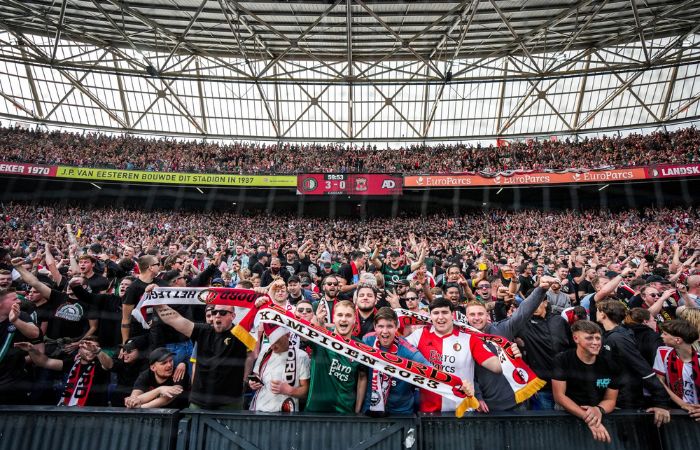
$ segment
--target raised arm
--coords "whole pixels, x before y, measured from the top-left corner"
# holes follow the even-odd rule
[[[32,361],[36,366],[56,371],[61,371],[63,368],[63,361],[61,360],[50,358],[39,350],[36,346],[28,342],[14,343],[14,347],[27,352],[29,355]]]
[[[56,285],[60,285],[62,280],[62,276],[58,270],[56,262],[50,250],[50,246],[47,242],[45,245],[45,257],[46,265]]]
[[[622,281],[625,276],[632,270],[629,266],[622,270],[622,273],[609,280],[599,291],[594,294],[594,300],[597,302],[601,301],[616,291],[619,285]]]
[[[48,299],[51,294],[51,289],[46,285],[37,279],[35,275],[30,272],[23,267],[23,258],[19,257],[17,258],[13,258],[11,262],[15,269],[21,276],[22,280],[38,291],[44,298]]]
[[[180,333],[188,337],[191,337],[194,327],[194,323],[191,321],[183,317],[176,311],[166,305],[159,305],[154,308],[160,319],[166,324],[170,326]]]
[[[426,256],[427,248],[427,244],[423,243],[422,243],[420,247],[420,252],[418,260],[411,264],[411,271],[417,271],[424,262]]]
[[[377,269],[381,269],[382,265],[382,263],[379,257],[382,247],[381,243],[378,243],[375,248],[370,258],[371,262],[374,264]]]
[[[11,309],[8,316],[8,320],[25,336],[30,339],[37,339],[40,335],[40,331],[36,324],[22,320],[20,317],[20,303],[14,303],[11,307]]]

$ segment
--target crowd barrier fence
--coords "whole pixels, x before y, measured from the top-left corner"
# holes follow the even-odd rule
[[[605,417],[604,422],[612,438],[612,444],[596,443],[583,422],[563,412],[532,412],[471,414],[461,420],[449,415],[396,416],[379,418],[302,413],[292,414],[269,414],[244,411],[236,412],[162,409],[150,410],[129,410],[121,408],[73,408],[33,406],[0,407],[0,450],[107,450],[118,449],[197,450],[241,449],[248,450],[332,449],[413,450],[502,449],[525,450],[557,449],[574,450],[620,449],[631,450],[674,450],[696,448],[700,440],[700,423],[694,421],[681,411],[673,411],[671,423],[659,429],[654,426],[651,414],[632,411],[619,411]]]

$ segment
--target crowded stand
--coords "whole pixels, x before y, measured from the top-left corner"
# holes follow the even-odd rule
[[[700,216],[695,208],[650,208],[639,210],[493,211],[446,216],[351,219],[322,219],[280,215],[207,214],[42,204],[3,204],[0,233],[0,403],[143,408],[247,409],[266,412],[297,411],[382,415],[459,411],[462,397],[477,412],[563,409],[584,421],[596,441],[611,441],[601,418],[619,409],[646,409],[659,427],[670,420],[669,408],[683,409],[700,422],[700,369],[698,361],[700,318]],[[455,380],[456,397],[444,394],[438,383],[420,386],[348,355],[376,349],[396,356],[384,361],[411,360]],[[255,302],[247,313],[236,303],[201,301],[194,293],[220,298],[245,297]],[[294,322],[295,333],[271,325],[260,309]],[[514,388],[514,376],[533,380],[526,394]],[[299,330],[314,330],[301,339]]]
[[[297,144],[235,143],[231,144],[147,138],[129,135],[115,136],[91,132],[74,133],[15,127],[0,127],[0,161],[131,170],[249,174],[290,174],[320,172],[389,173],[415,174],[420,173],[461,173],[468,172],[491,173],[516,170],[537,171],[643,166],[661,164],[691,163],[700,161],[700,133],[693,127],[668,132],[660,131],[642,135],[638,134],[582,139],[578,141],[553,139],[517,141],[498,146],[450,144],[415,145],[392,149],[384,149],[377,146],[348,147],[338,144]]]

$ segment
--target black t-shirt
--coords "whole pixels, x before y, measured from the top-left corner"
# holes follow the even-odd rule
[[[91,292],[97,294],[105,292],[109,286],[109,280],[105,277],[94,272],[92,276],[86,279],[86,280]]]
[[[130,395],[133,389],[135,383],[142,371],[148,368],[146,358],[140,358],[127,365],[124,361],[116,357],[113,357],[113,365],[111,371],[116,374],[117,384],[111,396],[111,406],[118,407],[125,407],[124,399]]]
[[[574,348],[561,353],[555,357],[552,380],[567,381],[565,394],[577,404],[593,406],[598,405],[603,399],[606,389],[618,389],[618,382],[619,370],[606,350],[601,350],[594,363],[589,365],[582,362],[578,357]]]
[[[170,326],[161,321],[157,314],[153,314],[150,330],[151,346],[154,348],[167,346],[166,344],[183,342],[189,340],[188,337],[180,333]],[[171,308],[177,312],[183,317],[194,322],[192,307],[185,305],[170,305]]]
[[[203,408],[218,407],[232,403],[242,396],[243,390],[243,376],[247,350],[246,346],[228,331],[217,334],[209,324],[195,324],[191,336],[192,340],[197,343],[197,364],[190,398],[191,402]]]
[[[0,323],[0,351],[7,345],[7,351],[4,357],[0,361],[0,397],[4,396],[1,392],[19,390],[27,391],[29,386],[26,370],[25,357],[27,353],[14,347],[15,343],[31,341],[19,331],[16,326],[7,319]],[[31,322],[30,316],[24,312],[20,312],[19,319],[25,322]],[[3,403],[0,399],[0,404]]]
[[[584,292],[586,295],[595,292],[595,290],[592,284],[589,280],[584,279],[578,286],[578,291]]]
[[[361,339],[365,335],[374,331],[374,321],[375,315],[374,311],[371,315],[366,318],[362,318],[358,313],[358,318],[360,325],[360,333],[357,337]]]
[[[55,306],[48,301],[40,305],[35,305],[31,312],[32,317],[34,322],[41,328],[44,323],[48,323],[54,316]]]
[[[87,319],[98,320],[98,328],[97,335],[102,348],[113,348],[121,343],[120,327],[122,316],[122,299],[116,295],[110,294],[97,294],[91,293],[79,286],[73,289],[76,296],[90,305],[90,311]]]
[[[315,277],[319,275],[321,272],[320,266],[316,263],[312,262],[308,256],[307,256],[301,260],[301,264],[300,269],[301,272],[307,272],[311,276],[312,280],[315,280]]]
[[[291,275],[293,275],[298,274],[301,270],[301,262],[297,260],[291,263],[285,259],[281,260],[282,267],[286,268],[287,272]]]
[[[150,284],[154,283],[161,287],[167,287],[167,283],[161,280],[154,280],[150,283],[146,283],[139,279],[136,279],[127,289],[124,295],[122,305],[131,305],[136,306],[143,295],[146,287]],[[135,318],[131,316],[129,335],[131,337],[140,336],[146,334],[147,332]]]
[[[519,286],[519,292],[523,293],[527,297],[533,291],[535,284],[534,278],[521,275],[518,278]]]
[[[351,264],[342,264],[339,269],[338,271],[338,275],[342,277],[346,280],[347,284],[350,285],[354,284],[353,279],[353,275],[352,268]]]
[[[171,402],[167,407],[174,408],[183,408],[187,407],[190,387],[189,378],[190,377],[186,376],[180,381],[176,383],[171,376],[162,383],[158,383],[154,373],[148,368],[140,373],[133,386],[134,390],[139,390],[143,392],[148,392],[161,386],[171,386],[178,385],[182,386],[184,392]]]
[[[88,320],[88,315],[90,311],[89,305],[81,301],[70,299],[68,295],[64,292],[52,290],[49,298],[49,302],[55,309],[52,317],[49,322],[46,335],[52,339],[67,338],[80,338],[86,333],[89,327]]]

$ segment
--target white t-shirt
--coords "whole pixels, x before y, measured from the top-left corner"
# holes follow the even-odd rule
[[[699,404],[698,395],[693,378],[693,368],[691,362],[684,362],[682,371],[683,385],[683,400],[690,404]],[[663,375],[666,379],[666,383],[670,385],[667,370],[667,360],[671,352],[676,351],[670,347],[661,346],[657,351],[653,367],[654,371],[658,374]]]
[[[263,387],[257,391],[250,407],[251,411],[272,412],[280,412],[285,401],[291,399],[293,406],[292,411],[299,411],[299,401],[295,398],[280,394],[275,394],[270,391],[272,380],[286,381],[286,375],[285,370],[288,360],[288,355],[286,351],[282,353],[272,353],[264,367],[262,373],[260,373],[260,367],[264,354],[263,352],[255,363],[254,372],[258,374],[262,380]],[[296,349],[295,354],[296,374],[294,383],[289,385],[296,388],[300,386],[300,380],[309,380],[310,376],[310,358],[304,350]]]

